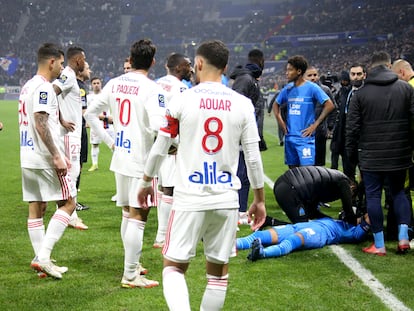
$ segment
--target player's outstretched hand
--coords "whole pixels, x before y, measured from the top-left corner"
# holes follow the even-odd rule
[[[261,201],[257,202],[253,202],[250,207],[248,213],[248,221],[250,224],[253,218],[253,224],[252,222],[251,228],[253,231],[257,231],[264,223],[266,218],[266,210],[264,201]]]

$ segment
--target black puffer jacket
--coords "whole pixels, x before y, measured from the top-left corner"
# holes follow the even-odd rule
[[[373,68],[368,74],[363,86],[354,93],[351,100],[346,121],[346,150],[352,163],[358,163],[362,171],[389,171],[405,169],[412,165],[411,157],[412,153],[411,136],[412,138],[411,121],[414,115],[414,89],[406,82],[398,79],[397,75],[386,67],[381,65]]]
[[[352,211],[352,201],[351,182],[347,176],[340,171],[320,166],[303,166],[299,167],[293,168],[287,171],[276,180],[274,187],[276,190],[278,183],[286,183],[294,188],[298,196],[307,209],[316,209],[319,202],[332,202],[340,199],[342,203],[342,207],[348,220],[351,221],[355,215]]]

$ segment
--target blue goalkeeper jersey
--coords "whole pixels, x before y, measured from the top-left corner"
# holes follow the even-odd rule
[[[320,218],[322,219],[313,220],[309,222],[303,222],[294,224],[295,232],[300,232],[304,235],[305,241],[304,248],[313,248],[322,247],[326,245],[346,243],[356,243],[362,241],[366,236],[367,232],[363,230],[362,225],[352,225],[341,220],[335,220],[331,218]]]
[[[307,128],[315,122],[315,108],[317,104],[323,105],[329,98],[327,94],[316,84],[306,80],[305,83],[297,87],[293,82],[286,85],[279,94],[276,100],[280,106],[287,104],[287,118],[286,122],[287,126],[287,136],[296,137],[302,137],[302,131]]]

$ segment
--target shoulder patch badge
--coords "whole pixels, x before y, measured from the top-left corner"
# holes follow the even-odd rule
[[[158,96],[159,106],[161,107],[165,107],[165,96],[163,94],[159,94]]]
[[[39,104],[42,104],[46,105],[47,104],[48,94],[47,92],[40,92],[39,97]]]
[[[67,76],[65,75],[61,75],[58,80],[62,83],[63,83],[67,80]]]

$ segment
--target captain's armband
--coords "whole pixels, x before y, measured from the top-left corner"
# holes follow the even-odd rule
[[[164,126],[160,128],[160,132],[161,131],[165,133],[168,133],[171,138],[175,138],[178,134],[179,130],[179,121],[176,119],[168,115],[165,116],[167,122],[168,123]]]

